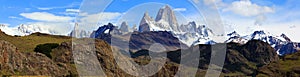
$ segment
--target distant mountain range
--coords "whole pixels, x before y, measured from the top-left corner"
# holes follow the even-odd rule
[[[118,40],[125,40],[129,41],[131,40],[124,38],[120,38],[122,37],[131,36],[127,34],[136,34],[141,39],[143,39],[139,36],[144,36],[146,35],[154,37],[160,37],[160,38],[148,38],[140,41],[143,42],[134,42],[140,44],[132,44],[135,49],[142,49],[146,47],[137,46],[139,45],[146,44],[150,44],[156,42],[162,42],[162,40],[169,39],[175,37],[174,41],[168,40],[171,42],[163,42],[171,48],[177,49],[181,47],[177,44],[182,44],[189,47],[194,46],[200,44],[216,44],[216,42],[210,38],[216,37],[213,30],[208,27],[210,26],[202,25],[198,25],[195,21],[191,21],[188,23],[179,25],[174,12],[170,6],[167,5],[161,8],[160,8],[157,14],[155,20],[146,12],[142,18],[138,27],[136,26],[130,28],[126,21],[122,22],[119,28],[112,24],[101,26],[95,31],[74,30],[69,34],[63,34],[52,29],[42,27],[33,25],[21,25],[16,28],[9,28],[4,25],[0,25],[0,29],[4,32],[9,35],[16,35],[23,36],[31,34],[37,32],[45,33],[55,35],[65,35],[72,36],[80,38],[85,37],[96,38],[108,40],[112,39],[110,35],[118,35]],[[270,33],[263,30],[258,30],[260,31],[255,31],[251,34],[247,35],[240,35],[235,31],[231,33],[227,34],[227,36],[217,36],[220,37],[225,37],[229,38],[223,43],[235,42],[236,43],[244,44],[251,40],[260,40],[265,42],[271,45],[277,52],[277,54],[282,55],[293,53],[300,49],[300,43],[293,42],[284,34],[277,36],[273,35]],[[161,33],[171,37],[164,37],[164,35],[159,35]],[[156,32],[159,36],[155,36]],[[131,41],[136,41],[139,39],[136,39]],[[175,45],[171,45],[174,43]]]
[[[39,32],[40,33],[44,33],[54,35],[67,35],[70,31],[67,30],[69,29],[61,30],[56,30],[58,29],[57,26],[56,25],[46,24],[22,24],[17,27],[9,27],[6,25],[0,24],[0,29],[7,34],[13,36],[24,36],[29,35],[33,33]],[[66,27],[61,27],[59,29],[63,29]]]
[[[277,54],[281,55],[290,54],[296,52],[298,49],[299,51],[300,46],[299,45],[300,43],[293,42],[284,34],[279,35],[281,36],[275,36],[269,33],[270,32],[266,32],[262,30],[260,31],[256,31],[249,35],[243,36],[240,35],[235,31],[231,33],[230,32],[227,36],[230,38],[227,40],[226,41],[227,43],[232,42],[243,44],[244,44],[250,40],[260,40],[265,42],[271,45],[276,50]]]

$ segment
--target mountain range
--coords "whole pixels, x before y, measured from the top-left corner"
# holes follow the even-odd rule
[[[170,35],[180,41],[172,42],[178,44],[182,44],[189,47],[194,46],[200,44],[214,44],[218,43],[211,39],[211,38],[215,37],[214,31],[209,28],[209,26],[203,25],[198,25],[195,21],[191,21],[188,23],[179,25],[176,16],[174,12],[170,6],[167,5],[161,8],[160,8],[154,20],[146,11],[142,18],[138,27],[134,26],[133,28],[130,28],[126,21],[122,22],[119,28],[113,24],[109,24],[105,26],[100,26],[97,30],[93,31],[75,30],[71,31],[71,33],[67,34],[63,34],[60,32],[55,31],[55,29],[47,28],[34,25],[25,25],[23,24],[16,28],[9,28],[4,25],[0,25],[0,29],[4,32],[9,35],[15,35],[22,36],[29,35],[33,33],[38,32],[50,34],[55,35],[62,35],[75,36],[79,38],[85,37],[98,38],[104,38],[104,36],[106,40],[110,40],[105,36],[109,36],[112,33],[121,37],[126,37],[131,36],[127,34],[136,34],[139,32],[142,34],[153,33],[161,31],[165,34]],[[225,37],[229,38],[223,43],[235,42],[236,43],[244,44],[250,40],[260,40],[265,42],[271,45],[276,51],[278,55],[282,55],[289,54],[293,53],[300,49],[299,43],[293,42],[284,34],[277,36],[263,30],[259,30],[247,35],[240,35],[235,31],[231,33],[227,34],[227,36],[219,36],[221,37]],[[165,39],[170,39],[162,36],[161,34],[160,40]],[[160,42],[157,37],[153,42]],[[176,49],[181,47],[178,45],[174,45]],[[126,38],[117,38],[121,40]],[[143,47],[139,47],[138,49],[143,49]],[[79,26],[76,23],[75,26]],[[128,38],[127,41],[131,41]],[[144,44],[146,44],[145,42],[144,40]]]
[[[49,34],[54,35],[63,35],[67,36],[67,34],[70,34],[68,33],[72,31],[69,31],[68,26],[59,26],[51,24],[46,24],[36,23],[34,24],[20,24],[19,26],[15,27],[8,27],[7,25],[1,24],[0,25],[0,29],[7,34],[13,36],[26,36],[36,32]]]
[[[289,54],[293,53],[299,50],[300,46],[299,45],[300,43],[293,42],[284,34],[279,35],[281,36],[275,36],[269,33],[270,32],[266,32],[262,30],[260,31],[256,31],[249,35],[243,36],[240,35],[235,31],[231,33],[230,33],[226,35],[230,38],[227,40],[226,41],[227,43],[232,42],[243,44],[244,44],[250,40],[260,40],[265,42],[271,45],[276,51],[278,55],[282,55]]]
[[[205,25],[198,25],[193,21],[190,22],[186,24],[178,25],[177,21],[176,16],[172,10],[167,4],[166,6],[162,7],[157,14],[155,20],[150,17],[147,12],[146,12],[142,18],[140,23],[138,32],[143,33],[148,32],[148,33],[161,31],[165,31],[169,32],[181,42],[187,46],[194,46],[200,44],[208,44],[212,45],[218,43],[213,40],[210,39],[215,36],[216,36],[210,28]],[[257,30],[259,31],[255,31],[251,34],[242,36],[235,31],[231,33],[227,34],[227,36],[220,36],[229,38],[224,42],[226,43],[233,42],[243,44],[247,43],[250,40],[260,40],[265,42],[271,45],[276,51],[278,55],[282,55],[289,54],[293,53],[299,50],[300,46],[299,47],[299,43],[293,42],[284,34],[277,36],[263,30]],[[116,34],[120,34],[120,30],[124,29],[122,28],[118,29],[114,28],[115,32],[119,32],[117,33],[113,33]],[[100,30],[102,32],[98,32],[100,28],[95,32],[98,34],[103,34],[104,30]],[[127,30],[128,32],[128,27],[125,27]],[[123,26],[125,22],[123,22],[122,25]],[[153,39],[156,40],[161,40],[159,39]],[[102,28],[105,29],[107,28]],[[98,37],[100,36],[95,36]],[[164,38],[167,39],[169,38]]]

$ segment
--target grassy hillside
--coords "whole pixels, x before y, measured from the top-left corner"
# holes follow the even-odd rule
[[[281,60],[277,62],[271,63],[259,69],[259,73],[258,76],[263,77],[267,76],[276,77],[276,76],[279,77],[299,77],[300,75],[300,51],[297,52],[293,54],[287,55],[281,58]]]
[[[21,37],[15,36],[11,36],[7,35],[1,31],[0,32],[0,40],[4,40],[9,42],[15,45],[20,51],[29,52],[34,51],[34,49],[37,45],[41,44],[50,43],[59,43],[59,44],[66,41],[71,41],[71,38],[70,37],[62,36],[56,36],[45,34],[39,33],[35,33],[28,36]]]

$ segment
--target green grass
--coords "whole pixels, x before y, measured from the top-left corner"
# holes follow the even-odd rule
[[[3,33],[0,33],[0,40],[4,40],[9,42],[15,45],[19,50],[19,51],[24,52],[33,52],[35,47],[40,44],[51,43],[57,43],[59,44],[66,41],[71,41],[71,38],[70,37],[62,36],[46,35],[48,34],[35,33],[31,35],[27,36],[20,37],[12,36],[7,35]]]

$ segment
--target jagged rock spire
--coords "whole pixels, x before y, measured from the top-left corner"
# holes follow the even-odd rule
[[[127,23],[128,22],[123,21],[120,27],[120,31],[125,32],[129,32],[129,27]]]
[[[154,22],[154,20],[149,16],[148,12],[145,12],[143,17],[140,23],[139,30],[140,32],[149,31],[150,31],[150,24]]]

